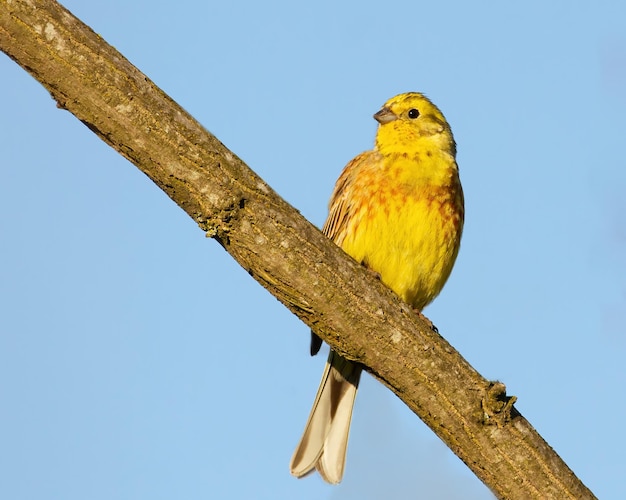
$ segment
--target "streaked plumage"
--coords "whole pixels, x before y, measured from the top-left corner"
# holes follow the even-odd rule
[[[456,149],[451,130],[442,113],[421,93],[405,93],[390,99],[374,117],[380,123],[374,149],[360,154],[347,165],[339,177],[331,197],[329,215],[323,229],[324,233],[352,257],[380,275],[382,281],[415,309],[421,310],[438,295],[450,274],[459,249],[464,217],[463,195],[455,159]],[[290,468],[293,475],[300,478],[316,468],[327,482],[335,484],[342,481],[352,410],[362,368],[331,351],[305,431],[291,461]],[[313,334],[311,352],[315,355],[322,342]]]

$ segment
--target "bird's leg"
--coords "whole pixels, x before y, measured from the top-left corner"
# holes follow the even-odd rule
[[[431,320],[424,316],[422,312],[416,308],[413,308],[414,312],[416,312],[421,318],[430,328],[433,332],[438,333],[439,333],[438,328],[433,324]]]
[[[370,268],[367,261],[362,259],[361,264],[372,276],[374,276],[378,281],[382,281],[380,273],[377,272]]]

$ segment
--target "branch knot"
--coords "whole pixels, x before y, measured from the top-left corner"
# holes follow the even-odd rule
[[[483,413],[483,423],[486,425],[495,425],[498,427],[502,427],[510,421],[514,403],[516,402],[517,396],[506,396],[506,386],[502,382],[496,381],[490,383],[484,396],[481,402]]]

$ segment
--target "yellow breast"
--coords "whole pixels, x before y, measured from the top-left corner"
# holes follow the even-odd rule
[[[380,274],[382,281],[413,307],[421,310],[438,295],[450,274],[459,249],[463,220],[463,195],[454,158],[449,155],[381,155],[375,152],[364,153],[349,174],[349,181],[346,186],[345,198],[350,201],[343,231],[333,239],[353,258]]]

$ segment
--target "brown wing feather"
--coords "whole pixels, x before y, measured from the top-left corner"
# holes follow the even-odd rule
[[[324,234],[341,247],[344,238],[349,219],[353,209],[350,197],[350,192],[354,179],[362,168],[372,161],[372,156],[378,154],[373,151],[368,151],[358,155],[346,165],[337,181],[329,203],[329,214],[322,230]]]
[[[372,151],[367,151],[357,156],[347,164],[336,182],[329,204],[329,213],[322,230],[325,235],[339,246],[341,246],[347,230],[348,224],[353,208],[350,199],[350,192],[353,181],[360,169],[372,160],[372,155],[377,154]],[[315,333],[311,332],[310,354],[313,356],[318,353],[322,345],[322,341]]]

